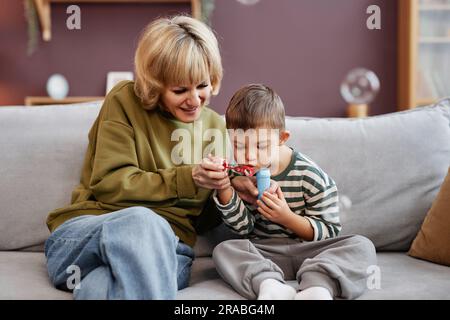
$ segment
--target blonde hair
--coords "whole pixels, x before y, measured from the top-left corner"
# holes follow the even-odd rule
[[[217,39],[210,28],[200,21],[187,16],[177,16],[170,18],[160,18],[150,23],[141,34],[135,55],[135,92],[143,104],[144,108],[151,110],[157,107],[164,88],[170,85],[182,85],[199,83],[209,78],[212,86],[212,94],[216,95],[220,88],[223,72]]]
[[[264,127],[275,129],[285,130],[285,111],[283,103],[280,97],[270,87],[260,84],[250,84],[239,89],[233,96],[230,101],[225,115],[226,119],[226,125],[228,129],[254,129]]]

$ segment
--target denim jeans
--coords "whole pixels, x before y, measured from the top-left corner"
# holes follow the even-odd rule
[[[131,207],[118,211],[101,215],[85,215],[70,219],[58,227],[50,236],[45,244],[45,252],[49,277],[55,287],[65,290],[73,289],[74,299],[174,299],[178,290],[188,286],[190,275],[190,270],[194,256],[193,248],[179,241],[166,220],[148,208],[140,207]],[[76,283],[76,275],[78,271],[80,281]],[[74,288],[74,284],[80,285]]]

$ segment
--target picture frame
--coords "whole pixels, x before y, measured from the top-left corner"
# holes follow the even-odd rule
[[[134,76],[133,72],[123,71],[117,72],[119,71],[112,71],[107,73],[107,79],[106,94],[118,83],[121,81],[126,80],[134,80]]]

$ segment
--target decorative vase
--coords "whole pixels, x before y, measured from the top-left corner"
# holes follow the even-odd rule
[[[66,98],[69,91],[69,87],[68,82],[64,76],[60,74],[52,74],[54,75],[50,76],[47,82],[46,87],[48,95],[52,98],[56,100],[58,100]]]

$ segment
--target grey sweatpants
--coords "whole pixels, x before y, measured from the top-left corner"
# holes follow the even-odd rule
[[[301,242],[295,239],[277,238],[254,240],[243,239],[227,240],[217,245],[213,252],[213,258],[218,272],[224,280],[230,284],[239,294],[248,299],[257,299],[261,282],[269,278],[278,280],[284,283],[287,280],[298,280],[300,291],[313,286],[319,286],[327,288],[333,296],[345,299],[353,299],[361,295],[367,287],[366,280],[368,275],[367,268],[372,265],[376,265],[376,252],[374,246],[370,240],[362,236],[356,235],[349,235],[313,242]]]

